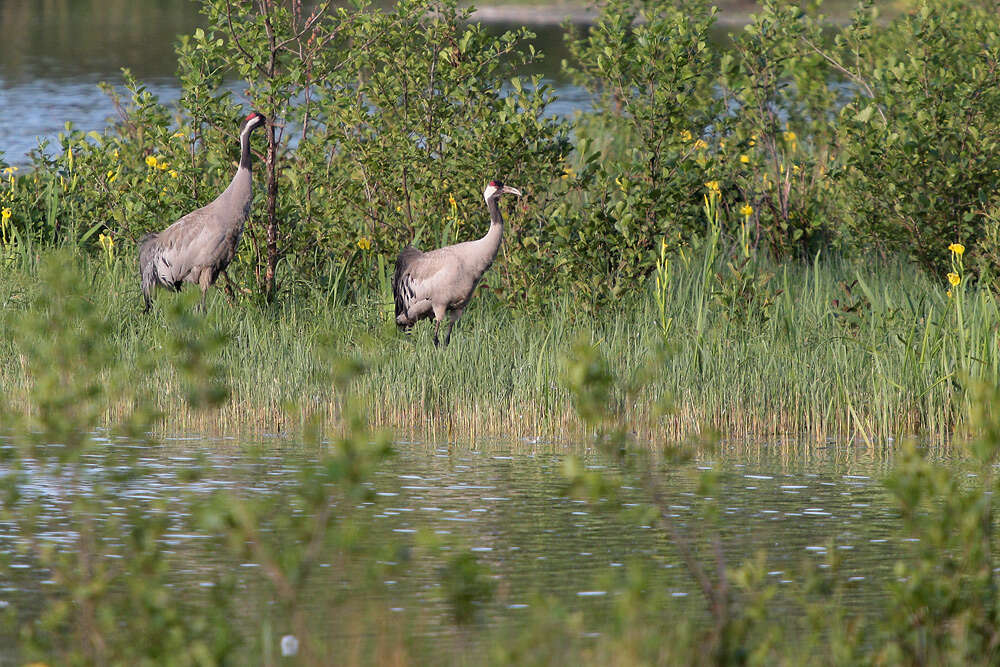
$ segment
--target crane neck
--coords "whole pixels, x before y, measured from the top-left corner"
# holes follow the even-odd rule
[[[239,166],[228,187],[217,198],[215,203],[234,213],[236,219],[241,227],[247,216],[252,202],[252,153],[250,149],[250,136],[255,126],[248,126],[241,131],[240,136],[241,156]]]
[[[241,156],[239,166],[240,169],[245,169],[250,172],[252,166],[252,152],[250,148],[250,136],[255,126],[249,126],[240,134]]]
[[[480,240],[488,255],[488,260],[490,264],[498,251],[502,240],[504,221],[500,211],[497,197],[487,201],[487,205],[490,217],[491,224],[487,234]]]
[[[487,236],[494,233],[501,234],[503,229],[504,221],[499,208],[499,198],[494,198],[487,202],[488,209],[491,222],[490,229]]]

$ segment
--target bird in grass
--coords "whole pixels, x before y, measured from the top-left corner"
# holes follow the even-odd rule
[[[254,111],[247,116],[240,130],[241,157],[237,172],[226,190],[210,203],[184,216],[161,232],[147,234],[139,243],[139,266],[146,313],[151,309],[153,288],[158,287],[178,292],[184,282],[199,284],[202,292],[200,307],[204,311],[207,290],[226,269],[235,256],[252,203],[252,186],[250,137],[253,130],[266,124],[266,116]]]
[[[397,259],[392,285],[395,303],[396,323],[400,329],[408,332],[417,321],[434,315],[434,344],[439,345],[438,335],[440,324],[446,315],[451,318],[443,345],[448,345],[453,327],[461,317],[485,271],[492,265],[501,244],[504,224],[498,202],[503,194],[521,195],[520,190],[492,180],[483,192],[491,220],[490,228],[484,237],[426,252],[421,251],[411,246],[404,248]]]

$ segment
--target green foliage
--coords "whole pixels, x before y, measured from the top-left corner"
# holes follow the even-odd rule
[[[874,29],[872,15],[862,15],[836,39],[847,67],[863,92],[841,110],[840,117],[844,139],[844,159],[851,169],[846,193],[853,211],[855,232],[863,239],[883,242],[886,246],[906,252],[931,271],[945,269],[944,247],[953,242],[967,243],[973,249],[988,238],[986,223],[995,199],[995,179],[999,159],[1000,124],[997,120],[1000,107],[1000,22],[992,5],[973,2],[924,3],[886,28]]]
[[[483,235],[481,191],[487,181],[498,177],[528,192],[545,192],[568,149],[567,128],[544,115],[553,95],[538,79],[524,83],[514,76],[515,68],[537,56],[523,45],[532,34],[523,29],[492,38],[481,26],[463,23],[469,12],[458,10],[454,2],[407,1],[383,10],[360,6],[335,10],[321,4],[309,18],[296,17],[295,3],[265,2],[262,10],[221,0],[205,1],[205,11],[210,28],[182,41],[179,51],[184,113],[200,127],[228,114],[231,96],[219,88],[225,75],[235,75],[247,82],[249,99],[264,114],[281,121],[267,155],[266,239],[250,226],[251,264],[258,277],[264,272],[262,254],[286,261],[293,272],[322,279],[316,269],[328,267],[330,257],[340,257],[355,286],[374,287],[399,248],[410,242],[435,246]],[[508,243],[520,243],[522,227],[531,225],[527,211],[511,214]],[[527,283],[526,266],[515,268],[517,284]],[[516,299],[509,279],[501,290]],[[532,209],[546,205],[544,197]]]
[[[729,112],[720,119],[719,134],[722,138],[711,175],[721,182],[734,218],[737,207],[750,204],[750,241],[753,247],[762,245],[779,257],[810,255],[835,239],[841,228],[839,217],[843,214],[836,185],[837,172],[830,161],[836,153],[836,126],[830,121],[838,103],[836,72],[829,71],[823,52],[823,17],[807,13],[794,4],[764,2],[751,22],[733,36],[732,51],[721,56],[719,80]]]
[[[4,314],[3,331],[23,364],[25,388],[29,411],[16,410],[10,402],[13,387],[8,387],[2,413],[4,424],[30,435],[37,454],[64,463],[75,461],[92,445],[92,434],[97,427],[106,425],[106,411],[118,402],[132,402],[132,412],[118,425],[131,437],[142,437],[156,418],[149,396],[135,391],[132,373],[148,373],[152,367],[146,362],[133,370],[118,364],[112,333],[114,328],[106,314],[90,297],[91,286],[81,281],[79,276],[86,275],[77,257],[63,251],[46,255],[36,276],[47,287],[33,294],[29,303],[20,308],[7,308]]]
[[[568,247],[558,266],[576,277],[573,287],[620,298],[653,271],[657,250],[656,238],[688,237],[699,228],[692,224],[711,153],[709,128],[723,109],[712,93],[716,58],[707,43],[715,12],[698,5],[680,9],[661,3],[639,3],[623,0],[605,4],[597,21],[584,35],[567,40],[576,64],[563,64],[570,74],[597,97],[598,111],[578,125],[577,160],[580,166],[565,200],[554,212],[553,240]],[[600,145],[609,134],[619,142],[605,147]]]
[[[924,453],[911,442],[903,447],[896,469],[886,483],[902,514],[906,533],[913,538],[906,557],[896,563],[893,582],[889,587],[891,612],[882,628],[882,660],[918,664],[948,663],[991,664],[998,660],[1000,603],[995,555],[998,545],[995,530],[997,515],[993,500],[998,484],[993,470],[1000,451],[996,414],[999,397],[995,388],[980,388],[976,411],[985,435],[967,450],[978,472],[973,483],[956,472],[928,461]]]
[[[476,557],[472,552],[464,551],[450,558],[440,571],[452,615],[456,623],[464,625],[476,620],[478,608],[492,599],[496,586],[495,582],[488,578],[489,571]]]
[[[876,13],[862,5],[848,26],[831,35],[816,10],[767,1],[724,50],[714,46],[715,12],[699,1],[676,8],[654,3],[617,0],[604,6],[594,26],[568,38],[571,57],[563,69],[596,97],[595,109],[570,122],[550,114],[554,93],[543,81],[518,77],[518,67],[541,59],[524,28],[493,36],[451,0],[406,0],[387,7],[317,5],[307,12],[290,0],[203,0],[206,26],[182,37],[177,47],[181,99],[169,110],[126,72],[124,97],[106,86],[119,110],[117,122],[103,134],[66,130],[56,146],[41,145],[24,171],[5,170],[0,189],[5,256],[31,258],[35,248],[66,244],[95,248],[102,233],[122,249],[217,195],[231,176],[237,151],[235,130],[244,112],[236,93],[272,121],[256,143],[258,198],[232,270],[237,291],[278,299],[317,289],[337,302],[354,301],[375,287],[385,289],[393,257],[406,242],[431,247],[479,237],[485,225],[480,191],[485,181],[499,177],[529,193],[508,211],[504,250],[482,287],[506,303],[541,311],[556,293],[586,294],[579,305],[587,310],[639,294],[658,263],[661,239],[667,239],[672,254],[699,244],[717,230],[722,247],[738,246],[744,255],[721,275],[718,293],[731,302],[769,288],[739,265],[759,248],[777,259],[808,258],[830,247],[861,257],[874,245],[907,253],[931,271],[947,267],[940,249],[957,240],[969,244],[969,269],[977,275],[995,277],[1000,243],[991,191],[995,157],[996,14],[979,4],[926,5],[874,31]],[[720,228],[706,228],[698,219],[707,183],[720,193]]]
[[[4,476],[4,494],[0,517],[16,527],[16,551],[37,569],[45,570],[55,586],[29,614],[17,618],[24,656],[52,657],[69,664],[168,662],[175,664],[212,663],[221,660],[235,645],[229,622],[229,591],[221,581],[214,604],[202,606],[177,593],[170,580],[173,572],[163,538],[173,527],[168,508],[162,500],[135,500],[125,513],[117,511],[123,495],[147,473],[131,449],[117,447],[119,433],[142,441],[157,417],[150,395],[134,383],[133,373],[146,374],[153,369],[148,362],[133,368],[121,363],[114,342],[115,325],[91,295],[94,285],[81,283],[82,267],[75,256],[61,252],[48,255],[37,269],[47,288],[32,294],[30,301],[5,313],[4,332],[24,363],[27,411],[13,403],[13,387],[8,385],[0,411],[16,447],[5,454],[10,473]],[[62,498],[58,513],[53,516],[48,497],[51,493]],[[62,544],[51,540],[52,530],[69,536]],[[13,569],[4,561],[4,580],[12,580]]]

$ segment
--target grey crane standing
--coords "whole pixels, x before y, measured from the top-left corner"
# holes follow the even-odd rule
[[[160,232],[147,234],[139,243],[139,265],[146,313],[150,310],[153,289],[158,286],[177,292],[184,282],[197,283],[202,290],[201,309],[204,310],[207,290],[226,269],[235,256],[252,203],[252,186],[250,136],[253,130],[267,122],[261,113],[251,112],[246,118],[240,130],[241,157],[237,172],[226,190],[210,203],[184,216]]]
[[[492,265],[501,244],[504,222],[499,209],[498,200],[503,193],[521,196],[520,190],[492,180],[483,192],[492,223],[487,234],[478,240],[465,242],[426,252],[422,252],[411,246],[404,248],[397,259],[392,285],[394,294],[397,327],[408,331],[417,321],[434,315],[434,343],[438,346],[438,331],[441,322],[447,314],[451,320],[445,338],[445,347],[449,343],[452,329],[463,313],[484,273]]]

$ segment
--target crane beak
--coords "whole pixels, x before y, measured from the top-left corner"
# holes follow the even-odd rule
[[[516,188],[509,186],[504,185],[502,189],[502,193],[513,194],[518,196],[522,196],[522,192]]]

